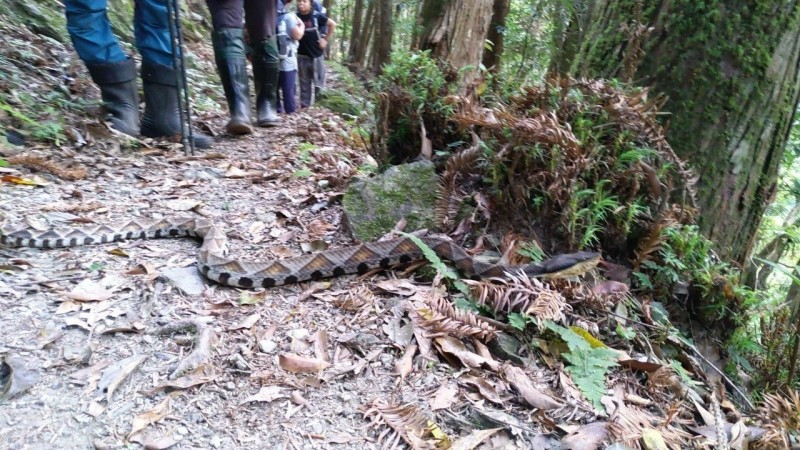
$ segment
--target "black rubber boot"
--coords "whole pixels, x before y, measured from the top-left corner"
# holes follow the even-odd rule
[[[114,129],[127,135],[136,136],[139,132],[138,91],[136,77],[136,62],[130,58],[124,61],[113,63],[87,64],[87,68],[93,80],[100,88],[105,109],[110,116],[110,120]]]
[[[230,28],[223,28],[212,32],[212,42],[215,54],[215,60],[226,97],[230,115],[230,120],[226,127],[227,133],[239,135],[252,133],[253,129],[250,118],[249,85],[247,75],[247,64],[245,56],[245,47],[242,29]]]
[[[281,120],[277,114],[277,90],[279,63],[278,52],[276,38],[272,37],[254,46],[252,63],[256,94],[257,125],[261,127],[268,127],[280,125]]]
[[[148,137],[169,137],[181,134],[181,129],[176,72],[173,68],[153,63],[147,60],[143,60],[141,68],[141,75],[143,83],[143,91],[145,99],[145,111],[142,118],[141,135]],[[198,148],[210,148],[214,141],[211,137],[194,132],[194,146]]]

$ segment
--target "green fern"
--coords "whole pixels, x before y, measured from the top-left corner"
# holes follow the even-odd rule
[[[583,394],[597,409],[602,410],[601,398],[606,392],[605,378],[609,368],[617,366],[617,353],[607,348],[594,348],[582,337],[573,331],[550,322],[546,323],[547,328],[558,334],[566,343],[570,351],[561,355],[571,364],[566,370]]]
[[[427,260],[433,267],[443,278],[452,282],[454,287],[461,293],[468,294],[469,290],[467,286],[463,283],[458,275],[439,258],[439,256],[417,236],[403,232],[398,232],[403,236],[408,238],[417,245]]]

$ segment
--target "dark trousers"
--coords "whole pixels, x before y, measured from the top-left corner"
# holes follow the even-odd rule
[[[279,112],[292,113],[296,111],[296,88],[297,70],[293,71],[279,71],[279,78],[277,104],[277,108]]]
[[[251,43],[257,44],[275,35],[277,19],[276,4],[275,0],[205,0],[212,16],[212,25],[214,30],[225,28],[242,28],[243,20]]]

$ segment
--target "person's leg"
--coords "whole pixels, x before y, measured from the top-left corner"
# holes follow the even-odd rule
[[[147,137],[166,137],[180,135],[182,130],[179,109],[177,71],[174,65],[166,2],[171,0],[135,0],[134,27],[137,47],[142,56],[141,74],[145,101],[145,109],[141,125],[141,134]],[[211,137],[194,132],[194,145],[199,148],[210,148],[213,142]]]
[[[314,69],[313,64],[313,58],[303,55],[298,55],[298,75],[300,87],[300,108],[306,108],[312,104],[312,86]]]
[[[279,61],[276,37],[277,20],[276,9],[276,2],[272,0],[244,0],[245,24],[251,40],[253,72],[256,92],[256,107],[257,125],[263,127],[275,126],[280,123],[280,119],[277,115],[277,90],[279,74]]]
[[[292,71],[284,72],[286,80],[283,88],[284,90],[284,107],[287,114],[293,113],[297,110],[296,103],[296,89],[297,69]]]
[[[87,64],[102,64],[125,62],[128,58],[122,50],[117,39],[112,32],[110,22],[107,16],[107,0],[65,0],[65,9],[67,24],[67,29],[74,47],[82,61]]]
[[[78,55],[84,61],[92,79],[100,88],[103,102],[113,128],[128,135],[137,135],[139,131],[138,93],[136,81],[136,65],[134,60],[125,55],[112,31],[106,12],[107,0],[65,0],[65,6],[68,32]]]
[[[215,60],[229,109],[230,119],[226,127],[227,131],[232,134],[248,134],[254,132],[250,119],[249,84],[247,76],[247,69],[246,52],[242,27],[243,9],[243,0],[206,0],[211,14],[213,27],[212,36],[212,43],[215,55]]]
[[[325,85],[326,81],[325,59],[324,55],[314,59],[314,100],[317,101],[321,99],[324,94]]]
[[[284,87],[286,76],[286,71],[279,71],[279,75],[277,91],[276,100],[276,111],[279,113],[284,113],[285,111],[284,102],[281,98],[285,96],[285,91]]]

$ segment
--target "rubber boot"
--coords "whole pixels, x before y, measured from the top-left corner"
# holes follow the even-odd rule
[[[141,68],[141,73],[143,84],[143,91],[145,99],[145,108],[141,126],[141,135],[148,137],[169,137],[181,134],[181,125],[178,98],[176,71],[170,67],[143,60]],[[210,148],[214,141],[211,137],[194,132],[194,146],[198,148]]]
[[[247,64],[245,56],[245,47],[242,29],[230,28],[222,28],[212,33],[212,42],[215,54],[215,59],[229,109],[230,119],[226,127],[228,133],[238,135],[253,133],[253,129],[250,118],[249,85],[247,74]]]
[[[277,107],[277,90],[279,63],[278,52],[276,38],[274,37],[263,41],[254,47],[252,60],[256,94],[257,125],[261,127],[268,127],[280,125],[281,120],[276,113]]]
[[[139,132],[139,118],[138,93],[136,77],[136,62],[130,58],[125,61],[110,63],[87,64],[87,68],[93,80],[100,88],[105,110],[110,116],[110,120],[114,129],[127,135],[136,136]]]

